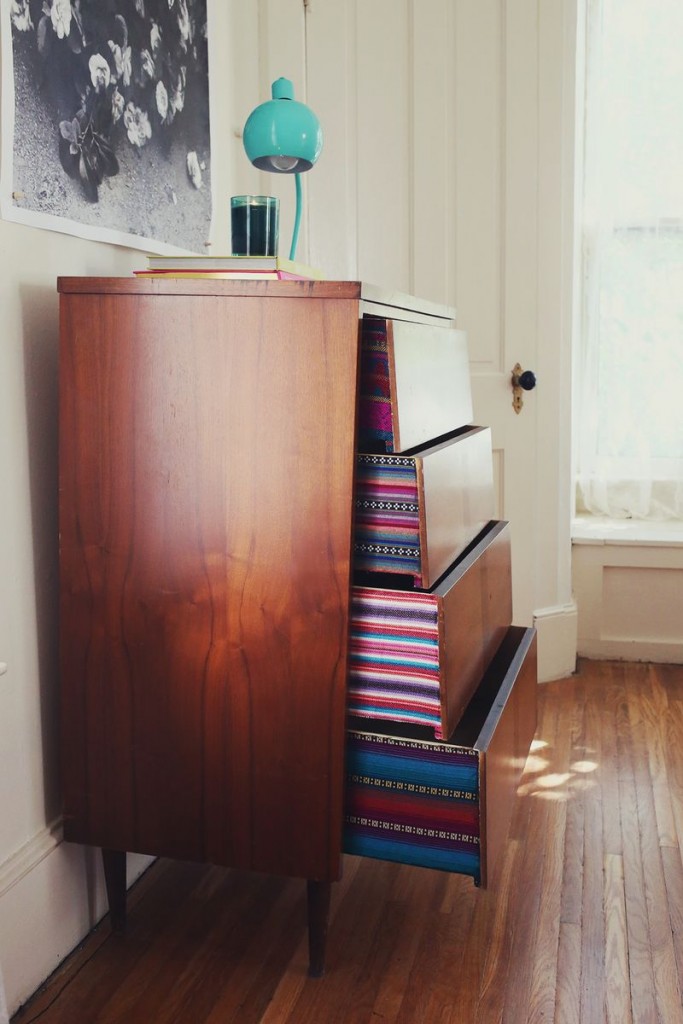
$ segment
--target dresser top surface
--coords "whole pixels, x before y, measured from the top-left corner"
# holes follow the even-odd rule
[[[453,308],[393,290],[358,281],[235,280],[208,278],[189,279],[184,278],[98,277],[58,277],[57,286],[60,294],[138,295],[176,296],[181,295],[265,298],[265,297],[357,300],[361,305],[361,312],[379,315],[392,315],[392,311],[409,311],[451,322],[455,320],[456,312]]]

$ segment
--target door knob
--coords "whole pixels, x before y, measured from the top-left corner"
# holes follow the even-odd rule
[[[534,389],[537,383],[535,373],[529,370],[523,371],[520,364],[516,362],[511,374],[511,381],[513,393],[513,399],[512,404],[514,409],[517,414],[521,411],[523,404],[523,391],[529,391]]]

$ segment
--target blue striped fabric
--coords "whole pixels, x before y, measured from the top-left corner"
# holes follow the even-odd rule
[[[461,850],[433,848],[382,838],[370,833],[365,833],[359,826],[347,823],[345,834],[344,851],[350,854],[462,874],[470,876],[478,880],[480,872],[480,859],[478,851],[470,853]]]
[[[455,745],[380,735],[351,728],[347,734],[347,769],[344,835],[344,850],[349,853],[466,874],[478,881],[480,876],[479,759],[476,751]]]

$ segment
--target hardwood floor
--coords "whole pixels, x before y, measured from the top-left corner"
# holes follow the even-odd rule
[[[308,979],[304,883],[169,862],[156,863],[129,896],[129,925],[125,936],[111,935],[106,919],[37,996],[12,1019],[17,1024],[160,1024],[414,1024],[541,1024],[676,1024],[683,1021],[683,862],[683,667],[582,662],[577,676],[540,687],[539,727],[519,791],[508,847],[491,890],[478,891],[466,877],[347,857],[344,879],[334,887],[325,977]]]

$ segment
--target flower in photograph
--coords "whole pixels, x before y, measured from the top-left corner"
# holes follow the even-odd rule
[[[147,49],[143,49],[140,54],[140,80],[143,85],[148,81],[152,81],[155,77],[156,72],[154,60],[149,50]]]
[[[53,28],[59,38],[62,39],[68,37],[71,27],[72,13],[72,9],[70,0],[52,0],[52,5],[50,11],[50,16]]]
[[[74,118],[71,122],[63,120],[60,124],[60,131],[62,138],[66,140],[69,144],[69,151],[71,155],[78,155],[79,151],[80,137],[80,125],[78,119]]]
[[[114,60],[115,70],[117,79],[122,80],[125,87],[130,85],[132,74],[132,51],[130,46],[121,47],[109,39],[108,44]]]
[[[195,188],[199,189],[202,185],[202,170],[196,151],[190,151],[187,155],[187,170],[191,181]]]
[[[119,92],[118,88],[115,88],[112,94],[112,118],[114,125],[120,120],[123,115],[125,104],[125,99],[121,92]]]
[[[129,141],[135,146],[139,148],[143,147],[152,136],[152,130],[148,115],[140,108],[129,102],[125,109],[123,117],[124,123]]]
[[[180,37],[180,45],[186,52],[192,37],[192,26],[186,0],[178,0],[178,25]]]
[[[181,66],[180,70],[177,77],[175,87],[170,97],[169,101],[173,115],[183,110],[185,102],[186,70],[186,66]]]
[[[11,20],[14,27],[21,32],[26,32],[33,28],[33,24],[31,18],[28,4],[28,0],[11,0],[10,11]]]
[[[111,77],[111,73],[109,65],[106,59],[101,54],[97,53],[91,56],[89,60],[89,67],[91,82],[97,91],[106,90],[110,83]]]
[[[167,118],[169,111],[169,105],[168,94],[163,82],[159,81],[156,87],[156,102],[157,110],[162,121],[163,121]]]
[[[150,45],[152,54],[155,55],[159,51],[161,44],[161,30],[158,24],[153,21],[150,30]]]

